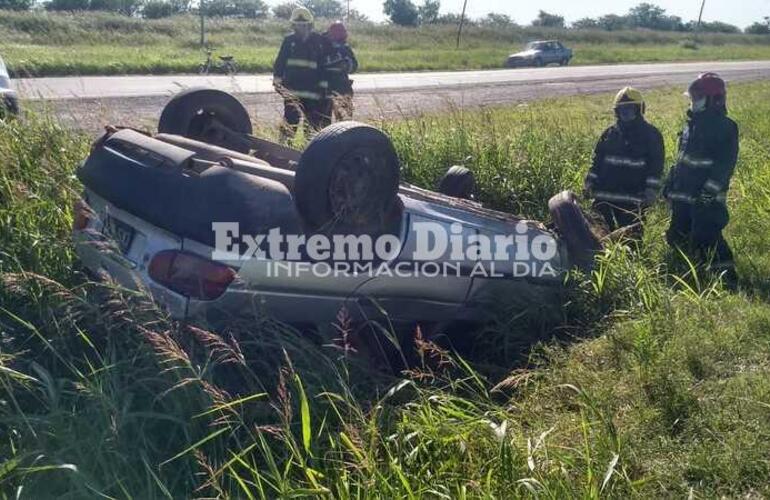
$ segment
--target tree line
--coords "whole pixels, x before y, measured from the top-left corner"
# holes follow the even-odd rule
[[[699,25],[696,21],[684,21],[681,17],[667,14],[666,10],[656,5],[645,2],[633,7],[624,15],[610,14],[596,18],[583,18],[568,25],[564,17],[541,10],[537,18],[531,22],[531,26],[561,29],[617,31],[622,30],[647,29],[658,31],[667,31],[690,32],[698,30],[705,32],[720,33],[742,33],[739,27],[719,21],[703,22]],[[438,0],[426,0],[419,6],[411,0],[384,0],[384,12],[392,23],[409,26],[438,23],[458,23],[460,16],[454,13],[439,15],[440,4]],[[466,19],[467,23],[473,25],[504,27],[515,27],[519,26],[507,15],[498,13],[490,13],[480,19]],[[770,17],[765,17],[762,21],[756,22],[745,29],[745,33],[754,34],[770,34]]]
[[[354,9],[348,10],[341,0],[297,0],[283,2],[271,8],[262,0],[202,0],[193,7],[192,0],[43,0],[42,5],[33,0],[0,0],[0,9],[13,10],[30,10],[39,6],[51,11],[106,11],[153,19],[191,12],[198,14],[202,8],[205,15],[219,17],[238,17],[256,19],[263,19],[271,16],[280,19],[288,19],[293,9],[300,5],[309,8],[316,16],[329,19],[344,18],[367,22],[366,16]],[[730,33],[742,33],[739,27],[719,21],[704,22],[699,25],[696,21],[684,21],[681,17],[667,14],[665,9],[650,3],[641,3],[623,15],[610,14],[595,18],[586,17],[567,25],[563,16],[542,11],[530,26],[563,29],[617,31],[622,30],[646,29],[660,31]],[[383,12],[392,24],[403,26],[416,26],[434,24],[456,24],[460,22],[460,15],[455,13],[440,13],[440,0],[424,0],[418,5],[412,0],[384,0]],[[484,18],[464,20],[470,25],[504,28],[519,27],[510,16],[499,13],[489,13]],[[770,34],[770,15],[746,28],[743,32],[750,34]]]

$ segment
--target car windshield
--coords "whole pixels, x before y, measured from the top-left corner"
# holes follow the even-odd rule
[[[525,50],[542,50],[548,45],[544,42],[530,42],[525,46]]]

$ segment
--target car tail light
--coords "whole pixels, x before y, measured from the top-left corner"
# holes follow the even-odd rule
[[[83,199],[79,198],[73,203],[73,231],[82,231],[87,227],[93,217],[93,211]]]
[[[195,299],[207,301],[217,299],[224,293],[237,274],[231,267],[185,252],[173,250],[164,250],[156,254],[151,261],[148,269],[149,275],[154,281],[184,296]]]

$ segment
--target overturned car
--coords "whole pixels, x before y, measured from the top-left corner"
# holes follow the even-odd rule
[[[425,190],[400,181],[399,159],[388,137],[372,126],[354,122],[339,122],[320,132],[302,152],[253,137],[250,119],[242,105],[231,95],[210,89],[190,89],[175,96],[165,107],[155,136],[128,129],[108,129],[76,173],[86,189],[75,210],[74,237],[77,252],[88,271],[130,288],[147,290],[173,317],[217,321],[231,317],[264,314],[292,323],[329,323],[345,308],[354,318],[369,319],[385,315],[393,321],[483,321],[490,303],[504,296],[524,306],[557,300],[565,272],[574,266],[588,268],[601,244],[571,193],[556,195],[549,204],[555,228],[484,208],[477,203]]]

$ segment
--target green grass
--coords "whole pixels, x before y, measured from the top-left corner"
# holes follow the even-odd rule
[[[197,497],[448,498],[568,497],[659,498],[767,497],[770,456],[770,213],[769,84],[731,86],[731,113],[742,128],[742,152],[729,201],[733,217],[726,235],[735,248],[742,281],[740,293],[728,293],[706,276],[694,274],[670,253],[662,238],[667,210],[661,205],[651,214],[642,245],[615,244],[606,251],[592,276],[573,278],[554,327],[505,315],[476,338],[475,348],[463,360],[418,341],[424,364],[394,379],[371,372],[354,356],[329,347],[331,333],[312,340],[264,317],[217,334],[170,322],[142,296],[85,281],[68,243],[69,208],[78,188],[72,169],[87,152],[89,139],[58,129],[55,123],[35,118],[24,124],[0,124],[0,457],[0,495],[9,498],[182,498]],[[579,187],[593,142],[610,118],[608,96],[548,100],[515,107],[421,117],[385,124],[401,156],[406,179],[430,187],[448,164],[465,161],[478,175],[482,200],[490,205],[541,218],[549,195],[564,187]],[[670,164],[685,105],[679,88],[649,93],[649,116],[664,132]],[[538,336],[540,344],[522,348]]]
[[[715,34],[703,35],[698,50],[687,48],[682,43],[690,35],[643,31],[613,32],[558,30],[527,28],[494,28],[468,27],[461,50],[455,50],[456,26],[430,26],[416,29],[374,24],[352,24],[352,43],[360,58],[362,71],[432,70],[500,68],[510,52],[518,51],[525,42],[533,39],[560,38],[575,49],[574,64],[593,64],[627,62],[759,59],[770,59],[770,37]],[[16,76],[194,73],[204,58],[199,46],[199,20],[191,15],[151,21],[101,13],[60,14],[3,12],[0,16],[0,51]],[[244,72],[270,72],[281,38],[288,29],[282,22],[223,19],[213,19],[208,22],[210,41],[217,51],[234,55]]]

